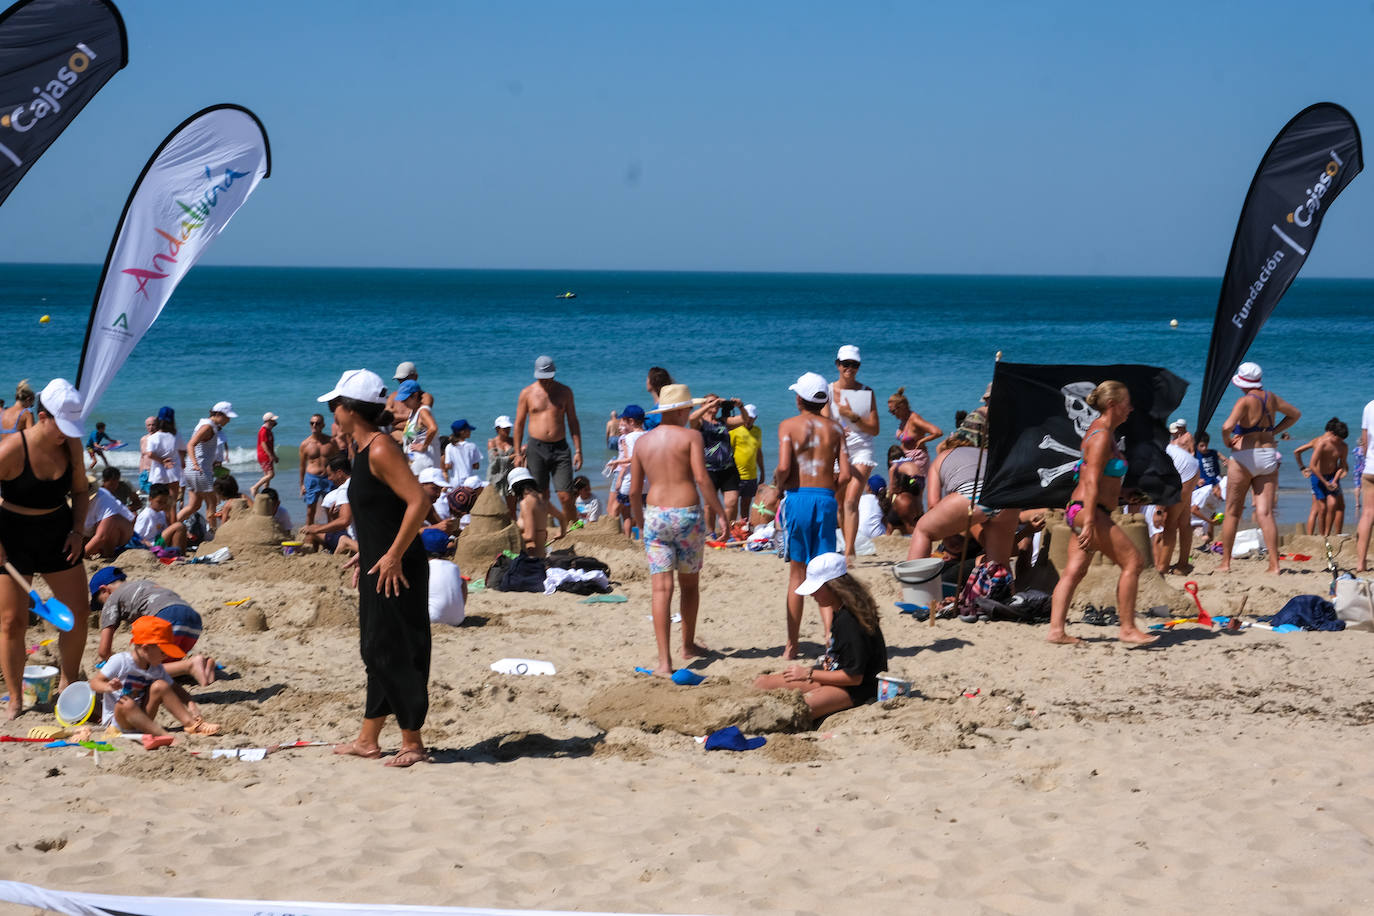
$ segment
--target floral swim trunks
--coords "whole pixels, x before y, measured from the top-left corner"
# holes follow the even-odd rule
[[[699,506],[683,507],[658,507],[645,505],[643,540],[651,574],[676,572],[694,574],[699,573],[702,567],[705,542],[705,529],[702,510]]]

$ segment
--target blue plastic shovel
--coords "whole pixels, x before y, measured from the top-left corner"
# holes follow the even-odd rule
[[[64,632],[72,631],[75,623],[75,618],[71,610],[63,603],[54,597],[44,600],[31,587],[31,583],[27,582],[7,559],[4,567],[14,579],[29,595],[34,603],[33,611],[40,617]]]

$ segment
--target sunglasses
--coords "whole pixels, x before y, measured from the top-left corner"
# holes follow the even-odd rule
[[[841,368],[852,369],[856,369],[860,367],[861,363],[857,361],[849,360],[836,361]]]

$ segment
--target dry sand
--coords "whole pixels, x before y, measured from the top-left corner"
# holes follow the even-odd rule
[[[569,540],[608,563],[629,603],[582,605],[576,597],[473,592],[465,626],[436,628],[427,737],[437,762],[403,771],[313,748],[277,751],[262,762],[204,759],[188,751],[353,737],[360,718],[363,678],[357,650],[356,599],[333,557],[284,557],[246,544],[227,565],[161,567],[145,556],[123,558],[130,575],[152,575],[190,599],[207,617],[201,648],[226,664],[230,676],[194,694],[227,734],[148,753],[127,740],[96,764],[86,751],[1,744],[0,801],[8,815],[2,877],[57,888],[115,893],[696,913],[985,912],[1369,912],[1374,904],[1369,862],[1374,836],[1374,634],[1175,631],[1158,648],[1123,650],[1106,627],[1070,626],[1090,643],[1078,649],[1046,645],[1043,628],[1004,623],[917,622],[891,608],[900,593],[887,565],[904,555],[905,541],[889,538],[856,569],[880,599],[892,670],[913,679],[920,696],[845,711],[810,729],[794,697],[753,693],[752,678],[780,667],[786,566],[772,556],[709,550],[699,636],[723,655],[692,666],[709,676],[697,689],[648,680],[632,670],[655,659],[643,555],[612,532],[595,531]],[[1290,546],[1315,558],[1270,577],[1256,558],[1221,576],[1209,554],[1195,575],[1207,610],[1223,614],[1248,593],[1248,613],[1274,613],[1290,595],[1326,592],[1321,541]],[[704,752],[692,736],[729,723],[770,738],[758,752]],[[500,676],[487,666],[505,656],[547,659],[559,668],[554,677]],[[2,731],[18,736],[53,717],[30,711]],[[816,654],[820,627],[812,604],[803,627],[806,650]],[[1176,599],[1183,579],[1155,583]],[[223,604],[250,596],[246,609]]]

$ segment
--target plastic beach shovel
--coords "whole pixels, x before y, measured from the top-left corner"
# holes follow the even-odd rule
[[[1198,597],[1198,584],[1194,581],[1185,582],[1184,589],[1193,599],[1198,610],[1197,624],[1211,627],[1213,623],[1212,619],[1203,608]]]
[[[34,613],[64,632],[72,631],[75,623],[75,618],[71,610],[63,603],[54,597],[44,600],[31,587],[31,583],[27,582],[8,560],[4,564],[6,569],[23,590],[27,591],[34,603]]]

